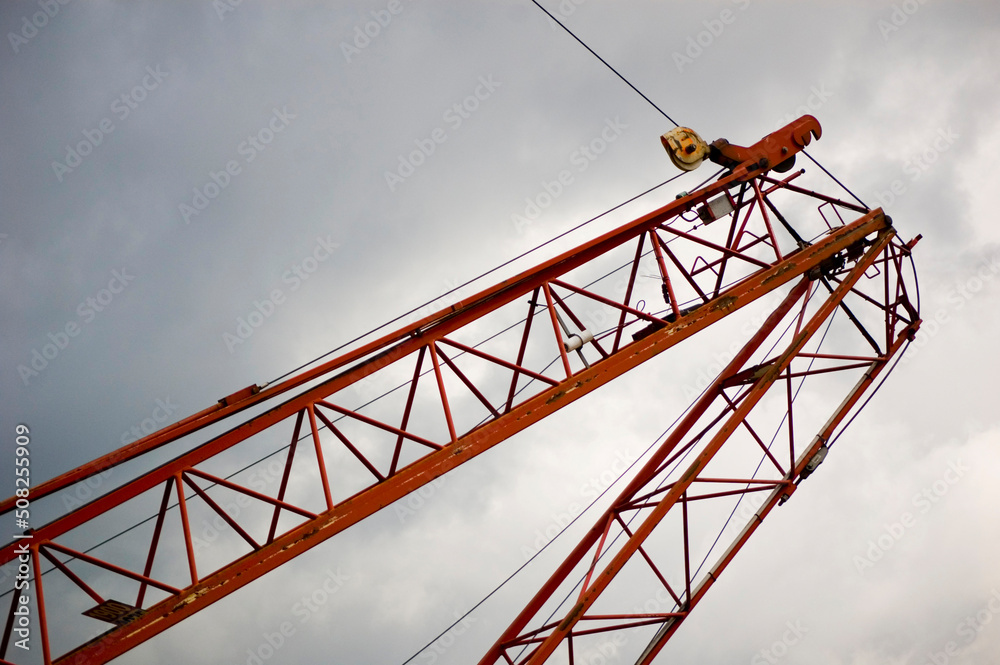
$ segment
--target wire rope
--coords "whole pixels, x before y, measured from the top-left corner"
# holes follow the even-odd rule
[[[680,126],[672,118],[634,85],[629,80],[597,53],[570,29],[547,10],[536,0],[532,0],[533,4],[537,7],[562,28],[632,89],[676,127]]]

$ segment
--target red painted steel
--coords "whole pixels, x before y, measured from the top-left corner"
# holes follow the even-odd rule
[[[468,298],[264,390],[252,385],[223,399],[219,404],[38,487],[36,499],[251,409],[250,418],[36,530],[31,537],[32,564],[46,663],[107,662],[613,379],[786,284],[797,282],[781,310],[783,315],[802,300],[796,351],[758,367],[736,367],[718,378],[698,417],[721,396],[722,410],[708,426],[747,430],[783,477],[765,483],[743,478],[692,478],[665,491],[637,493],[610,518],[595,526],[597,552],[580,545],[593,556],[589,575],[595,575],[612,527],[621,528],[631,545],[620,551],[639,555],[679,607],[663,613],[586,612],[614,575],[588,577],[577,609],[557,626],[544,625],[517,637],[521,624],[498,642],[496,654],[515,644],[536,644],[532,662],[540,662],[562,642],[621,628],[593,622],[623,622],[672,634],[706,586],[691,577],[688,502],[715,500],[740,494],[730,488],[690,495],[692,484],[748,482],[744,493],[771,489],[774,502],[792,493],[805,462],[790,459],[787,473],[745,417],[768,385],[793,378],[857,369],[870,360],[869,376],[877,375],[900,346],[890,337],[904,326],[912,334],[919,322],[900,275],[910,248],[894,242],[891,226],[880,210],[868,211],[852,223],[835,225],[809,243],[792,238],[770,195],[810,197],[840,210],[862,212],[852,204],[791,185],[798,171],[779,181],[769,175],[771,166],[788,160],[821,131],[808,115],[748,148],[722,145],[720,160],[744,159],[720,179],[655,211]],[[84,644],[67,645],[51,634],[42,590],[39,552],[54,565],[53,570],[94,599],[107,596],[85,577],[95,567],[139,583],[136,604],[143,612],[124,628],[118,626]],[[842,307],[870,340],[859,319],[841,302],[848,294],[885,314],[886,353],[801,354],[802,346],[816,330],[816,318],[804,325],[805,299],[822,280],[834,293],[822,307]],[[101,516],[134,506],[146,492],[160,492],[155,523],[141,572],[60,543]],[[260,492],[213,469],[223,453],[270,429],[287,426],[291,434],[277,492]],[[655,561],[657,554],[641,543],[656,524],[633,529],[622,519],[623,511],[659,510],[679,503],[683,514],[684,590],[674,590]],[[249,551],[208,572],[199,569],[190,513],[198,508],[219,516]],[[405,376],[402,408],[389,418],[365,411],[348,389],[371,377],[389,376],[397,367]],[[495,316],[513,317],[512,344],[491,349],[461,338],[472,325]],[[235,492],[267,509],[264,523],[228,515],[211,492]],[[629,275],[622,291],[609,293],[599,278],[585,283],[588,268],[621,260]],[[728,196],[735,210],[706,225],[688,215],[718,195]],[[867,266],[880,264],[885,286],[876,297],[854,287]],[[611,310],[609,330],[585,331],[583,306]],[[311,501],[288,498],[294,470],[312,474]],[[381,433],[391,442],[384,450],[363,448],[350,429],[360,427]],[[842,366],[791,372],[795,357],[844,362]],[[654,288],[639,283],[639,263],[649,255],[661,282]],[[156,555],[170,545],[185,553],[182,567]],[[181,532],[167,533],[165,516],[177,506]],[[651,288],[665,308],[651,311],[641,297]],[[677,455],[665,449],[662,460],[647,470],[655,476]],[[348,453],[334,468],[325,455],[338,448]],[[0,564],[15,557],[15,542],[0,549]],[[487,413],[479,423],[465,423],[473,406]],[[350,491],[342,484],[345,471],[363,485]],[[472,362],[488,368],[487,379],[469,370]],[[53,660],[50,648],[53,638],[66,652]],[[417,383],[430,372],[435,380],[421,391]],[[535,316],[547,317],[552,327],[532,325]],[[158,589],[159,600],[147,599],[147,588]],[[766,335],[764,328],[752,340],[755,349]],[[559,370],[551,369],[538,357],[552,358]],[[676,443],[689,432],[682,428],[670,439]],[[519,314],[524,297],[529,303],[527,317]],[[615,571],[629,559],[619,551]],[[13,508],[13,497],[0,505],[2,512]],[[856,405],[848,398],[841,418]],[[629,487],[637,491],[645,484],[637,478]],[[658,652],[664,637],[650,644]],[[154,560],[164,569],[154,575]],[[307,437],[313,445],[297,447]]]
[[[575,631],[579,621],[598,619],[587,612],[637,553],[676,602],[675,615],[660,622],[665,627],[681,623],[697,602],[690,589],[697,584],[690,573],[687,506],[689,501],[725,497],[752,491],[753,482],[745,478],[698,477],[739,427],[749,427],[747,418],[774,382],[792,377],[790,366],[871,265],[888,251],[895,232],[890,228],[882,230],[864,255],[840,281],[833,295],[825,300],[805,324],[797,325],[788,349],[763,365],[754,365],[745,390],[732,400],[723,392],[728,380],[745,373],[747,362],[796,304],[810,289],[809,279],[803,279],[722,373],[631,482],[485,656],[480,665],[502,662],[545,663],[571,634],[581,636],[593,630]],[[682,509],[685,597],[679,598],[642,544],[676,505]],[[720,397],[725,403],[721,412],[727,418],[687,470],[666,486],[664,495],[654,503],[649,500],[661,492],[647,493],[654,480],[663,482],[662,472],[666,462]],[[560,621],[543,620],[542,625],[531,629],[529,625],[588,557],[591,562],[584,576],[577,600]],[[786,474],[776,459],[770,457],[781,477],[775,479],[775,496],[790,496],[789,487],[801,477],[802,459],[796,465],[796,473]],[[688,494],[695,482],[717,483],[747,483],[747,490],[711,492],[692,497]],[[605,630],[632,630],[650,625],[645,621],[635,621],[642,615],[622,613],[617,624],[601,627]],[[612,553],[605,547],[612,524],[620,525],[626,541]],[[650,508],[639,528],[630,530],[622,519],[623,513]],[[607,553],[613,557],[600,574],[595,576],[597,561]],[[914,320],[900,333],[899,340],[905,340],[919,325]],[[864,367],[884,366],[891,356],[884,356],[868,363]],[[653,651],[659,650],[663,636],[653,637]],[[884,310],[889,320],[895,317],[891,302]],[[839,372],[857,368],[856,362],[838,367]],[[790,455],[792,463],[797,458],[793,440]],[[700,430],[691,441],[697,442],[707,430]],[[809,460],[815,453],[815,445],[806,451]],[[818,370],[799,374],[818,375],[827,370]],[[801,324],[805,308],[794,318]],[[567,656],[572,663],[573,652],[567,648]],[[764,448],[763,442],[754,434],[754,440]],[[847,413],[842,408],[840,418]]]

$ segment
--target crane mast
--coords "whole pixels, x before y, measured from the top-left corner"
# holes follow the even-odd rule
[[[30,591],[11,590],[0,646],[0,663],[14,663],[20,603],[30,604],[44,663],[106,663],[616,378],[751,304],[780,297],[780,302],[671,431],[480,662],[541,663],[556,657],[572,663],[591,641],[612,631],[636,631],[645,647],[636,650],[637,663],[650,664],[761,522],[808,477],[920,325],[909,269],[914,241],[901,243],[884,211],[797,186],[802,171],[790,171],[796,154],[822,135],[818,120],[806,115],[746,148],[718,140],[709,147],[692,132],[663,137],[673,162],[688,171],[707,158],[726,169],[720,177],[652,212],[447,307],[273,385],[247,387],[168,427],[31,489],[34,502],[125,462],[147,460],[173,443],[186,442],[182,452],[0,548],[0,563],[22,561],[30,575]],[[765,497],[753,517],[711,567],[697,566],[699,519],[718,512],[704,507],[752,495]],[[129,558],[119,549],[81,547],[82,537],[116,515],[138,520],[153,505],[152,529],[126,535],[142,556]],[[835,377],[844,397],[830,415],[792,413],[797,389],[806,378]],[[269,492],[253,486],[234,461],[278,448],[281,482]],[[233,547],[215,548],[211,560],[197,547],[196,514],[223,520]],[[755,421],[779,392],[781,443],[770,442]],[[233,517],[222,505],[225,497],[238,497],[255,508]],[[818,350],[835,318],[847,329],[829,336],[837,351]],[[364,401],[365,386],[392,386],[385,399]],[[652,609],[629,597],[635,590],[658,599]],[[15,496],[0,504],[5,520],[19,507]],[[640,266],[653,266],[655,280],[641,279]],[[483,328],[503,331],[482,341]]]

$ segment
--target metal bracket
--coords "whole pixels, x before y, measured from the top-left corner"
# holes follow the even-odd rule
[[[814,138],[818,140],[822,135],[822,129],[817,119],[810,115],[804,115],[749,147],[744,147],[732,144],[725,139],[718,139],[711,144],[709,152],[709,160],[735,172],[741,168],[746,168],[748,178],[751,172],[772,169],[779,172],[786,172],[794,166],[796,154],[809,145]]]

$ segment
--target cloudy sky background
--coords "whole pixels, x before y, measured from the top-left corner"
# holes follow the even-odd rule
[[[27,0],[3,4],[0,265],[3,446],[12,456],[14,423],[31,426],[35,483],[118,448],[129,430],[171,403],[177,420],[250,383],[264,383],[675,174],[657,138],[672,125],[528,2],[410,2],[362,49],[343,48],[386,2],[270,5],[247,0],[225,12],[209,3],[69,3],[35,32],[24,27],[40,6]],[[811,152],[870,205],[884,205],[904,239],[924,234],[916,253],[925,323],[919,342],[815,477],[763,527],[662,654],[662,662],[751,663],[796,625],[802,633],[780,658],[787,663],[923,665],[953,642],[948,663],[987,663],[1000,649],[1000,620],[987,605],[1000,590],[997,470],[1000,466],[995,343],[1000,325],[1000,236],[993,213],[1000,131],[1000,15],[994,2],[843,2],[603,3],[544,3],[674,119],[705,136],[748,145],[809,108],[825,128]],[[444,478],[411,516],[387,510],[122,657],[119,662],[240,663],[286,620],[296,629],[271,662],[401,663],[520,565],[526,547],[581,495],[582,485],[638,455],[687,404],[685,391],[730,341],[715,336],[665,367],[641,368]],[[475,662],[557,562],[549,556],[477,612],[461,635],[416,662]],[[906,512],[918,513],[913,496],[944,481],[947,490],[872,567],[859,571],[856,558]],[[528,227],[512,221],[561,169],[574,169],[574,182]],[[448,136],[412,175],[390,187],[384,174],[438,127]],[[244,344],[227,344],[226,336],[275,288],[287,297]],[[232,160],[240,170],[204,210],[186,220],[181,208]],[[610,122],[625,129],[583,172],[569,160]],[[282,276],[313,253],[318,241],[339,245],[295,291]],[[80,330],[36,375],[19,369],[70,323]],[[337,592],[303,622],[294,605],[339,570]],[[101,142],[69,172],[53,168],[67,149],[99,131]],[[699,172],[627,209],[640,215],[709,174]],[[478,109],[459,123],[445,113],[485,84],[491,84]],[[100,312],[87,305],[118,274],[132,279]],[[578,243],[629,219],[625,214],[593,224],[571,238]],[[269,125],[280,130],[261,151],[243,142]],[[680,58],[699,34],[723,25],[704,48]],[[149,91],[131,106],[120,98],[145,80]],[[12,494],[13,474],[2,474],[0,490]],[[967,616],[991,621],[970,634]]]

